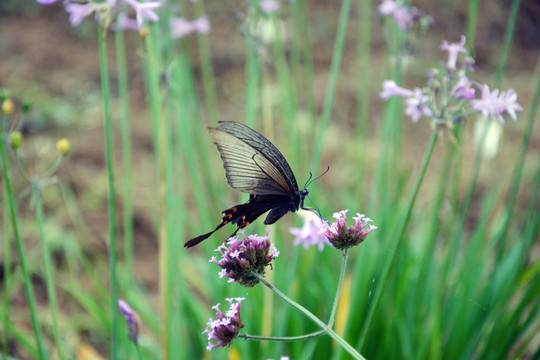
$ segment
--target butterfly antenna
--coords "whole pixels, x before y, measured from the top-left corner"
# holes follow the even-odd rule
[[[323,176],[324,175],[329,171],[330,167],[328,165],[327,168],[323,173],[316,177],[317,178],[312,179],[312,174],[310,171],[310,176],[306,182],[304,188],[306,188],[312,183]]]
[[[304,188],[308,188],[307,187],[310,181],[313,176],[312,172],[310,171],[309,173],[310,175],[306,182],[304,186]]]

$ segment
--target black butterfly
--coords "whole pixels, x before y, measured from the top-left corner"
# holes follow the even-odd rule
[[[220,223],[214,230],[190,240],[183,246],[187,248],[194,246],[206,239],[223,226],[231,222],[238,227],[230,237],[236,235],[239,230],[249,225],[261,215],[270,210],[264,222],[265,225],[273,224],[288,212],[295,212],[300,208],[308,210],[304,206],[304,200],[308,193],[307,189],[299,190],[295,177],[288,163],[281,153],[272,143],[259,133],[242,124],[230,121],[220,121],[217,128],[209,128],[222,159],[229,185],[233,188],[250,194],[250,198],[246,203],[237,205],[223,211],[223,216]]]

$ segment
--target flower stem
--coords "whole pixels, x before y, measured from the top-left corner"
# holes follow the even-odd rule
[[[398,229],[397,236],[397,240],[393,242],[392,246],[389,250],[389,255],[386,259],[383,269],[381,273],[379,286],[375,288],[372,302],[368,310],[365,321],[363,325],[363,329],[358,341],[358,348],[362,347],[366,337],[372,319],[389,275],[391,266],[396,253],[396,251],[403,237],[418,193],[428,166],[437,138],[437,131],[433,131],[418,179],[416,183],[407,208],[406,213]]]
[[[351,0],[343,0],[341,7],[337,33],[333,52],[329,78],[323,107],[321,117],[321,127],[314,148],[314,152],[311,165],[311,169],[317,169],[320,162],[322,151],[324,144],[326,132],[330,121],[333,102],[337,86],[337,82],[343,54],[345,38],[347,31],[347,26],[350,13],[351,4]]]
[[[4,201],[3,215],[4,235],[4,276],[4,291],[3,295],[4,297],[2,305],[3,307],[3,334],[1,340],[3,344],[2,349],[2,356],[7,359],[9,348],[9,337],[10,333],[9,329],[10,317],[10,298],[11,270],[10,270],[12,261],[11,258],[11,242],[9,222],[9,216],[10,208],[8,202]],[[5,185],[3,188],[3,199],[7,199],[7,189]],[[0,142],[0,147],[4,144]]]
[[[53,329],[53,335],[59,359],[66,359],[63,345],[61,340],[58,322],[58,317],[56,293],[54,287],[54,281],[52,272],[51,256],[49,246],[45,237],[44,224],[43,205],[41,191],[38,184],[32,184],[35,202],[36,212],[36,219],[38,226],[42,249],[43,262],[45,273],[45,279],[47,294],[49,301],[52,319]]]
[[[321,330],[307,334],[298,336],[280,337],[257,336],[253,335],[245,334],[240,335],[237,337],[248,340],[269,341],[289,342],[306,340],[320,336],[326,334],[326,330]]]
[[[337,311],[337,307],[342,288],[345,271],[348,258],[348,248],[346,248],[343,252],[343,260],[340,275],[335,297],[331,313],[329,320],[328,325],[329,328],[333,328],[333,326],[335,319],[335,315]]]
[[[0,150],[2,161],[2,171],[4,180],[5,192],[8,195],[6,199],[9,207],[9,211],[12,224],[13,233],[15,240],[25,291],[30,312],[31,321],[37,345],[38,359],[47,359],[47,355],[42,341],[41,332],[37,318],[37,313],[31,280],[27,269],[25,252],[23,247],[16,210],[15,202],[11,180],[9,173],[9,168],[7,152],[7,141],[4,140],[3,126],[0,126]]]
[[[103,101],[104,111],[105,151],[108,183],[108,206],[109,228],[110,293],[111,319],[111,327],[110,331],[111,337],[111,359],[118,359],[118,344],[117,333],[119,318],[117,307],[117,256],[116,211],[114,181],[112,146],[112,130],[110,108],[110,89],[108,75],[108,71],[105,36],[105,33],[101,26],[98,26],[98,38]]]
[[[305,308],[288,297],[278,289],[276,288],[260,275],[254,272],[254,276],[266,286],[280,297],[291,306],[299,311],[311,320],[325,332],[337,342],[341,345],[343,349],[347,351],[354,359],[365,359],[357,351],[348,343],[311,312]]]
[[[125,49],[124,31],[115,31],[115,39],[117,63],[118,85],[118,91],[120,100],[121,118],[122,146],[122,159],[123,179],[122,183],[123,193],[123,238],[124,250],[123,254],[125,263],[125,275],[130,279],[133,269],[133,216],[132,193],[132,173],[131,128],[129,114],[129,104],[127,64]]]

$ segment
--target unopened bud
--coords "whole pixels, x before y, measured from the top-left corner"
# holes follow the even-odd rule
[[[64,138],[57,141],[56,146],[61,156],[65,156],[69,153],[70,147],[70,141]]]
[[[6,115],[9,115],[13,113],[15,106],[15,105],[12,99],[8,98],[4,100],[2,104],[2,113]]]
[[[150,33],[150,28],[147,26],[142,26],[139,30],[139,35],[142,40],[145,40],[146,38]]]
[[[11,148],[15,151],[20,147],[22,140],[22,134],[18,131],[12,131],[10,135],[10,142]]]

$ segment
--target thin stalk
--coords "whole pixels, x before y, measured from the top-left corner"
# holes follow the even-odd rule
[[[2,167],[6,197],[9,209],[13,232],[15,240],[23,282],[30,313],[31,321],[36,341],[39,360],[48,359],[43,343],[40,328],[37,317],[37,313],[31,280],[27,268],[24,248],[20,234],[19,226],[10,174],[9,173],[9,168],[7,152],[7,143],[4,138],[3,126],[0,126],[0,150],[2,161]]]
[[[333,329],[333,325],[335,320],[335,316],[337,311],[337,307],[339,300],[343,283],[346,266],[348,259],[348,248],[346,248],[343,252],[343,258],[341,270],[337,289],[330,317],[328,323],[328,327]]]
[[[485,140],[489,127],[489,121],[493,121],[493,119],[486,119],[482,131],[480,139],[473,163],[472,172],[467,191],[462,208],[458,215],[456,223],[454,227],[454,236],[449,246],[449,255],[450,259],[454,258],[457,254],[460,247],[464,239],[464,231],[465,225],[476,186],[483,158],[483,151]],[[451,260],[446,262],[445,269],[445,273],[448,271],[447,267],[451,266],[455,262]]]
[[[256,116],[257,118],[258,100],[260,97],[260,89],[259,87],[260,83],[259,58],[256,52],[256,49],[250,46],[247,46],[246,65],[246,124],[251,127],[254,127]]]
[[[100,67],[102,87],[102,93],[104,113],[104,123],[105,151],[108,185],[108,207],[109,229],[109,250],[110,282],[110,294],[111,326],[110,330],[111,340],[111,359],[118,359],[118,340],[117,333],[119,326],[119,316],[117,306],[118,299],[117,280],[117,241],[116,212],[113,159],[112,138],[112,129],[110,109],[110,102],[109,100],[111,96],[109,83],[106,46],[104,29],[98,25],[98,38],[100,62]]]
[[[353,358],[358,359],[365,359],[354,348],[330,328],[322,321],[312,313],[308,310],[288,297],[278,289],[271,284],[263,277],[256,273],[254,274],[258,279],[261,282],[287,303],[294,308],[300,312],[312,321],[323,330],[338,343],[342,346],[342,348],[350,354]]]
[[[409,201],[405,215],[398,229],[396,240],[392,244],[389,250],[389,255],[387,258],[380,276],[379,285],[375,288],[373,297],[371,302],[364,322],[363,328],[356,347],[360,349],[363,345],[374,314],[379,302],[382,293],[389,275],[391,267],[396,254],[396,250],[404,237],[405,231],[407,227],[412,211],[414,205],[431,157],[437,137],[437,132],[433,131],[423,163],[416,183],[413,192]]]
[[[278,337],[258,336],[246,334],[239,335],[238,337],[248,340],[266,341],[287,342],[302,341],[317,337],[326,334],[326,330],[320,330],[315,332],[303,335],[298,336],[284,337]]]
[[[54,287],[54,283],[50,249],[45,237],[43,207],[41,192],[39,184],[35,183],[32,185],[35,203],[36,213],[36,220],[38,225],[39,233],[42,249],[42,257],[45,273],[45,283],[52,317],[53,331],[53,335],[58,356],[61,360],[66,359],[65,350],[60,335],[58,323],[58,317],[56,293]]]
[[[468,15],[467,24],[467,46],[470,54],[472,54],[472,51],[474,48],[475,39],[477,26],[478,12],[479,0],[470,0],[469,3]]]
[[[518,155],[514,171],[511,173],[513,174],[511,183],[506,202],[506,213],[503,220],[502,230],[498,237],[498,240],[505,238],[508,230],[510,221],[512,217],[515,203],[519,186],[523,172],[525,159],[530,143],[538,107],[540,100],[540,56],[536,68],[536,84],[532,99],[526,127],[523,133],[523,138],[519,155]]]
[[[318,137],[315,142],[313,159],[312,157],[311,169],[317,169],[322,155],[322,151],[325,139],[326,132],[329,125],[332,109],[333,102],[336,90],[339,73],[344,47],[345,38],[350,11],[351,4],[351,0],[343,0],[338,23],[338,28],[332,58],[332,62],[330,68],[330,73],[321,118],[321,127]]]
[[[494,85],[495,88],[499,88],[502,83],[502,79],[505,71],[508,58],[510,54],[513,36],[515,32],[515,27],[517,20],[517,16],[519,11],[520,5],[521,0],[513,0],[509,15],[508,24],[507,26],[503,43],[503,49],[501,53],[499,64],[497,68],[496,77]]]
[[[371,24],[371,18],[372,0],[365,0],[360,2],[358,14],[358,49],[357,53],[358,61],[358,86],[356,96],[356,135],[355,139],[358,153],[362,154],[366,152],[366,143],[368,127],[370,92],[369,83],[371,72],[367,70],[370,68]],[[362,201],[366,194],[364,190],[366,179],[365,175],[366,162],[365,157],[360,156],[356,164],[357,167],[355,184],[357,184],[355,190],[356,198]]]
[[[202,81],[205,97],[205,102],[208,115],[208,118],[212,124],[216,123],[219,119],[219,114],[217,104],[218,104],[216,90],[215,77],[212,62],[212,57],[210,44],[208,35],[203,34],[197,34],[197,40],[199,52],[199,58],[201,69]],[[197,1],[193,3],[196,16],[201,16],[206,13],[203,1]]]
[[[166,148],[165,139],[167,139],[165,125],[165,118],[163,112],[163,102],[162,93],[159,81],[159,75],[156,67],[162,65],[162,60],[158,45],[159,41],[157,34],[158,28],[153,26],[151,35],[146,37],[145,42],[145,46],[148,54],[147,65],[148,100],[149,101],[151,118],[154,125],[153,129],[154,131],[153,135],[157,168],[158,193],[157,198],[159,208],[158,229],[159,287],[160,319],[160,355],[162,359],[170,359],[170,354],[169,350],[171,345],[170,332],[172,320],[170,316],[170,300],[172,295],[170,286],[171,282],[169,268],[170,268],[168,251],[167,200],[167,186],[166,181],[167,177],[166,160]]]
[[[122,184],[123,192],[123,232],[124,250],[125,274],[129,280],[133,271],[133,216],[132,193],[132,162],[131,125],[129,115],[129,99],[127,73],[127,63],[125,50],[124,31],[115,31],[115,40],[117,65],[118,87],[121,115],[122,155],[123,180]]]
[[[10,333],[9,329],[10,319],[10,294],[11,272],[11,230],[9,224],[9,214],[10,210],[8,202],[4,201],[3,217],[4,231],[4,276],[3,280],[4,284],[3,303],[3,327],[2,344],[3,342],[2,350],[3,358],[7,359],[9,348],[9,339]],[[3,199],[7,199],[7,187],[3,186]],[[0,146],[4,146],[1,143]]]

